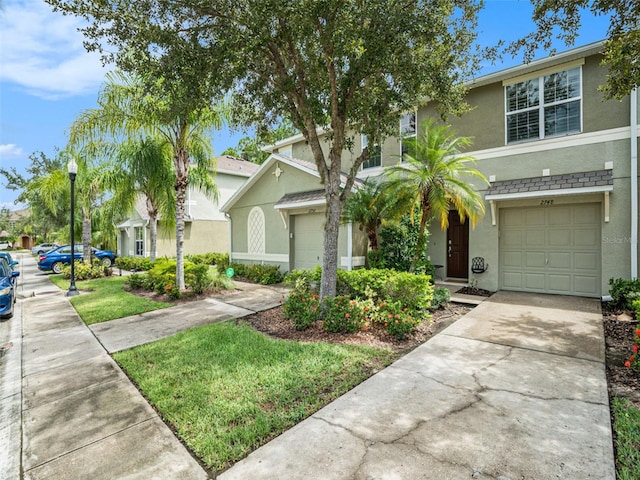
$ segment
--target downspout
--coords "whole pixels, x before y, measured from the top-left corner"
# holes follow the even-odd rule
[[[353,226],[350,221],[347,225],[347,270],[353,270],[353,237],[352,239],[353,231]]]
[[[229,241],[229,263],[232,263],[232,221],[231,217],[228,212],[227,214],[225,211],[224,216],[228,219],[229,223],[229,235],[228,233]]]
[[[631,106],[630,113],[631,161],[631,237],[630,241],[631,247],[631,278],[634,279],[638,277],[638,104],[637,87],[631,91],[630,100]]]

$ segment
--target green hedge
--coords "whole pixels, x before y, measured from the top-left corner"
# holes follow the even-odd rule
[[[150,270],[153,266],[153,262],[149,258],[145,257],[138,257],[126,256],[116,258],[115,266],[122,269],[132,271],[146,271]]]
[[[244,278],[253,282],[265,285],[275,284],[281,282],[283,277],[279,266],[275,265],[251,264],[228,263],[226,264],[218,264],[217,268],[220,273],[224,274],[228,268],[233,268],[235,277]]]

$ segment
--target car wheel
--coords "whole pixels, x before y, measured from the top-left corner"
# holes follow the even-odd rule
[[[104,257],[102,260],[103,265],[106,267],[111,267],[112,263],[111,259],[108,257]]]
[[[55,274],[59,274],[62,272],[62,268],[63,266],[62,262],[56,262],[51,266],[52,270]]]

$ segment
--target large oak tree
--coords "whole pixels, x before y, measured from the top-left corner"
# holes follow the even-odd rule
[[[77,0],[45,0],[59,10],[86,18],[90,25],[85,31],[88,49],[102,49],[107,61],[114,61],[123,70],[140,74],[147,78],[162,78],[164,85],[181,85],[180,91],[188,90],[201,99],[214,96],[216,87],[223,90],[232,86],[235,99],[247,120],[264,124],[285,117],[290,119],[309,145],[324,186],[327,208],[326,213],[321,294],[335,296],[339,224],[343,208],[362,162],[368,158],[368,148],[347,166],[343,162],[344,151],[352,148],[354,136],[363,133],[376,142],[397,133],[399,115],[427,99],[436,98],[445,111],[457,111],[463,106],[464,83],[477,67],[478,53],[474,48],[477,12],[481,5],[481,0],[207,0],[139,0],[134,2]],[[340,182],[343,169],[347,180]]]

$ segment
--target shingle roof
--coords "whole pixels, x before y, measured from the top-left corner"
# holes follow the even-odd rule
[[[493,182],[487,191],[487,195],[497,195],[559,190],[577,188],[604,186],[613,185],[613,181],[612,170],[598,170],[600,171],[583,172],[570,174],[554,175],[503,181],[497,181]]]
[[[226,155],[216,158],[217,170],[223,172],[244,174],[245,176],[249,176],[255,172],[259,167],[259,165],[242,159]]]
[[[277,208],[284,205],[299,204],[316,201],[325,201],[325,194],[324,190],[315,190],[313,191],[299,192],[286,194],[275,204],[275,208]]]

